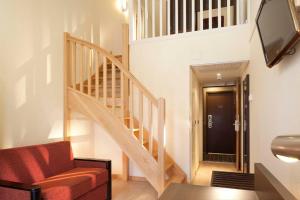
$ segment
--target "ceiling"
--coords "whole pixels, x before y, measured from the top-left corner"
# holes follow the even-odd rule
[[[248,64],[248,60],[244,62],[227,63],[219,64],[211,64],[195,66],[192,67],[200,83],[205,84],[223,84],[227,82],[231,82],[237,80],[240,76],[241,78],[242,74],[245,70]],[[221,74],[222,78],[221,80],[217,80],[217,74]]]

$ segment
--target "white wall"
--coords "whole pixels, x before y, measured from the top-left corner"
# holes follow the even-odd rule
[[[270,147],[272,139],[279,135],[296,134],[300,134],[300,129],[299,125],[300,121],[300,95],[299,91],[300,85],[300,69],[299,65],[300,61],[299,57],[300,55],[299,47],[297,48],[298,52],[294,55],[286,58],[279,64],[270,69],[265,64],[263,55],[257,31],[256,31],[253,39],[251,43],[251,57],[248,72],[250,75],[250,91],[253,97],[253,100],[250,105],[250,145],[251,153],[250,158],[251,164],[251,168],[253,171],[253,163],[258,162],[262,163],[284,184],[300,199],[300,194],[299,190],[300,184],[300,176],[299,174],[300,164],[286,164],[275,158],[271,152]]]
[[[300,134],[300,95],[299,91],[300,85],[300,71],[299,62],[300,50],[298,46],[296,55],[287,57],[279,64],[270,69],[266,66],[263,55],[257,31],[256,31],[253,39],[251,43],[251,58],[248,72],[250,75],[250,91],[253,97],[253,100],[250,105],[250,145],[251,153],[250,157],[251,163],[251,168],[253,171],[253,163],[258,162],[262,163],[283,183],[300,199],[300,194],[299,190],[300,184],[300,173],[299,175],[300,164],[287,164],[282,162],[274,157],[270,149],[272,139],[279,135],[296,134]]]
[[[253,96],[253,100],[250,105],[250,151],[251,171],[255,162],[261,162],[298,198],[300,198],[300,176],[299,171],[300,167],[300,163],[292,164],[287,164],[275,158],[271,152],[270,147],[272,141],[277,135],[300,134],[300,95],[299,91],[300,85],[300,49],[298,45],[296,55],[286,57],[277,65],[270,69],[266,66],[257,30],[255,30],[251,43],[251,52],[250,63],[247,71],[250,75],[250,92]],[[259,5],[258,0],[254,4]],[[257,9],[257,6],[252,9]]]
[[[164,97],[166,100],[166,147],[168,152],[186,173],[190,179],[191,170],[190,143],[190,86],[190,66],[194,65],[221,62],[226,62],[246,60],[249,58],[249,52],[248,39],[249,27],[245,25],[240,27],[236,27],[226,28],[221,31],[216,30],[190,33],[185,37],[181,36],[176,37],[157,39],[151,39],[133,42],[130,47],[131,53],[131,69],[140,81],[157,97]]]
[[[0,140],[0,146],[1,148],[49,142],[55,140],[61,140],[62,136],[63,102],[63,32],[68,31],[74,35],[104,46],[108,50],[114,53],[120,53],[122,48],[121,43],[122,25],[127,19],[118,9],[116,5],[117,0],[28,0],[24,1],[16,0],[0,0],[0,40],[1,44],[0,55],[0,87],[1,91],[0,102]],[[83,150],[82,154],[88,153]]]

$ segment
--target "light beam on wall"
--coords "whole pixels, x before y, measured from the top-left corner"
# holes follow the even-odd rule
[[[15,102],[16,108],[19,108],[26,103],[26,77],[25,75],[21,77],[16,83],[14,90]]]
[[[52,65],[51,56],[52,55],[48,54],[46,60],[47,64],[46,65],[46,70],[47,68],[46,75],[47,79],[46,80],[47,85],[49,85],[52,81]]]
[[[48,139],[59,139],[63,138],[63,121],[61,120],[57,120],[57,121],[53,123],[49,134],[48,137]]]

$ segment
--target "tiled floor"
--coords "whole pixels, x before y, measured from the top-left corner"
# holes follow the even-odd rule
[[[112,187],[113,195],[113,200],[157,200],[157,194],[153,187],[147,182],[135,181],[131,181],[125,182],[119,179],[114,179],[112,185],[113,183],[113,189]]]
[[[227,163],[209,162],[201,162],[199,165],[199,167],[197,173],[192,182],[192,184],[199,185],[210,186],[210,182],[212,173],[212,171],[224,171],[233,172],[237,172],[236,168],[234,163]]]

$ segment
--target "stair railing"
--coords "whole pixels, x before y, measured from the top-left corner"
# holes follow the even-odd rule
[[[68,138],[69,113],[67,103],[67,90],[71,88],[87,95],[97,100],[113,113],[117,116],[117,108],[120,108],[121,112],[119,117],[122,121],[129,129],[132,134],[157,162],[159,171],[159,179],[157,184],[160,186],[162,192],[165,184],[164,158],[165,159],[164,141],[165,113],[165,100],[162,98],[157,99],[152,95],[134,75],[124,68],[122,63],[114,56],[110,53],[102,48],[94,44],[72,36],[68,33],[65,33],[65,64],[64,74],[65,80],[65,118],[65,138]],[[157,133],[156,137],[158,142],[157,147],[152,144],[155,136],[155,132]],[[138,133],[136,138],[135,119],[139,122],[138,127]],[[148,138],[144,138],[144,131],[146,127],[149,133]],[[157,160],[154,154],[154,150],[157,150]],[[148,143],[144,144],[144,139],[148,139]],[[117,90],[117,84],[118,80],[120,85]],[[153,114],[156,109],[156,118]],[[127,95],[130,100],[125,100]],[[123,86],[128,86],[127,90]],[[129,94],[125,94],[128,90]]]

